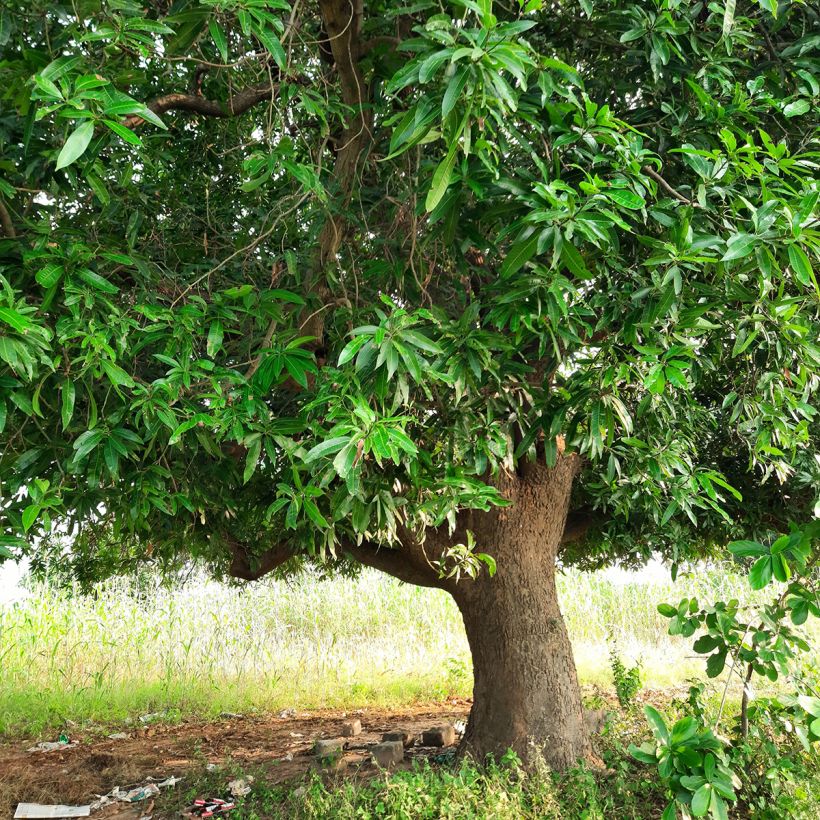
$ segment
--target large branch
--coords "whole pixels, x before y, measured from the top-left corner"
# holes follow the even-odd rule
[[[360,545],[349,543],[344,545],[344,551],[360,563],[379,570],[400,580],[414,585],[426,587],[444,589],[448,588],[447,581],[439,576],[431,566],[423,566],[414,561],[404,549],[388,548],[366,542]]]
[[[221,118],[239,116],[262,101],[272,99],[278,91],[279,82],[267,82],[243,89],[229,97],[226,101],[215,101],[195,94],[173,93],[162,96],[149,103],[147,107],[155,114],[160,115],[166,112],[176,110],[208,116]],[[123,125],[132,128],[140,125],[146,121],[136,114],[123,120]]]
[[[246,545],[229,536],[224,536],[232,554],[232,559],[229,569],[229,574],[235,578],[251,581],[256,580],[269,573],[295,556],[287,544],[277,544],[257,556],[253,554]]]
[[[384,547],[371,542],[356,543],[349,539],[345,539],[340,546],[341,551],[365,566],[377,569],[402,581],[420,586],[435,588],[448,588],[446,579],[441,579],[435,569],[428,564],[419,561],[413,551],[409,549]],[[281,566],[296,555],[287,544],[277,544],[256,555],[247,545],[226,534],[225,539],[231,551],[232,559],[228,572],[232,577],[250,581],[257,580]]]

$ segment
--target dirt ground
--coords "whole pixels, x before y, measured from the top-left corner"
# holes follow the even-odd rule
[[[34,744],[31,740],[0,743],[0,818],[11,818],[18,802],[86,805],[115,788],[144,784],[149,777],[162,779],[205,770],[210,766],[262,770],[268,783],[278,783],[301,774],[313,765],[312,746],[317,739],[339,737],[344,719],[360,718],[363,730],[359,736],[347,739],[344,762],[354,771],[374,770],[367,747],[380,741],[383,732],[401,730],[416,734],[439,724],[466,718],[470,702],[454,699],[443,704],[424,705],[396,710],[370,708],[346,712],[321,710],[281,716],[227,716],[217,722],[187,722],[175,725],[156,724],[123,730],[128,736],[123,739],[109,739],[114,729],[78,732],[70,737],[78,744],[53,751],[28,751]],[[150,806],[118,803],[93,813],[92,817],[129,820],[150,812]],[[403,766],[410,766],[414,757],[436,755],[443,750],[416,747],[408,749]]]

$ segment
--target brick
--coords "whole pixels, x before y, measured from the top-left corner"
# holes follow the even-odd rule
[[[409,748],[415,743],[417,735],[403,731],[390,731],[392,732],[387,732],[382,735],[382,742],[395,741],[399,741],[403,743],[404,748]]]
[[[450,725],[446,725],[433,728],[422,733],[422,745],[427,746],[442,747],[454,745],[456,741],[456,733],[454,727]]]
[[[402,741],[398,740],[379,743],[373,746],[371,752],[376,763],[383,768],[387,768],[402,761],[404,757],[404,749]]]
[[[353,719],[355,720],[348,721],[342,724],[342,735],[346,737],[354,737],[359,735],[362,731],[361,721],[358,719]]]
[[[317,740],[314,747],[314,752],[317,759],[322,762],[336,762],[343,756],[344,742],[340,739],[328,739],[324,740]]]

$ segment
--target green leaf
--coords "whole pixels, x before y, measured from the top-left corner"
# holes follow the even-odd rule
[[[507,278],[517,271],[534,255],[538,245],[539,235],[537,231],[523,238],[520,236],[512,246],[506,256],[501,266],[499,273],[502,279]]]
[[[605,194],[612,200],[621,206],[631,210],[639,210],[645,206],[645,200],[634,192],[624,189],[608,189]]]
[[[109,119],[103,119],[103,123],[112,131],[130,144],[140,147],[142,147],[143,143],[139,136],[127,127],[119,123]]]
[[[207,355],[213,359],[220,349],[222,345],[224,334],[222,323],[217,319],[212,322],[209,329],[206,345],[206,349]]]
[[[84,120],[69,136],[59,154],[57,160],[56,169],[61,169],[70,165],[80,158],[89,146],[94,133],[94,124],[93,120]]]
[[[734,555],[741,557],[747,557],[769,555],[769,548],[757,542],[745,540],[731,542],[728,546],[729,551]]]
[[[96,289],[108,294],[115,294],[119,292],[119,288],[108,280],[100,275],[88,269],[81,269],[76,273],[82,280]]]
[[[68,379],[62,383],[61,390],[61,417],[63,430],[67,429],[70,423],[74,411],[76,392],[75,383]]]
[[[791,244],[788,248],[789,265],[798,280],[805,286],[817,285],[809,258],[799,245],[795,244]]]
[[[677,608],[669,604],[665,603],[660,603],[657,607],[658,612],[665,617],[669,618],[677,615]]]
[[[351,439],[348,444],[342,449],[339,452],[334,460],[333,465],[337,473],[341,478],[346,479],[351,472],[355,463],[357,454],[357,444]]]
[[[261,450],[262,440],[261,435],[250,443],[246,456],[245,465],[243,473],[243,484],[247,484],[257,467]]]
[[[325,457],[335,454],[350,442],[350,436],[332,438],[321,442],[309,450],[305,456],[305,462],[310,463],[319,459]]]
[[[802,115],[811,110],[811,103],[806,99],[798,99],[786,105],[783,110],[784,117],[790,118]]]
[[[724,646],[724,648],[708,657],[706,665],[707,673],[708,678],[713,678],[719,676],[724,669],[727,656],[727,650]]]
[[[706,654],[711,652],[719,646],[723,645],[723,641],[720,639],[710,635],[703,635],[694,642],[693,647],[694,651],[700,654]]]
[[[311,521],[319,527],[325,529],[330,526],[324,516],[322,515],[314,501],[306,497],[303,502],[304,509]]]
[[[282,70],[286,69],[287,60],[287,56],[281,43],[275,35],[260,26],[254,26],[254,33],[263,45],[272,56],[278,67]]]
[[[561,260],[574,277],[581,280],[590,279],[595,275],[588,270],[581,254],[572,242],[565,238],[561,248]]]
[[[367,335],[360,335],[355,337],[345,346],[340,354],[337,364],[340,367],[352,360],[363,345],[369,341],[370,337]]]
[[[25,508],[22,514],[22,523],[25,531],[27,532],[35,522],[41,510],[40,506],[37,504],[31,504]]]
[[[753,253],[758,241],[755,236],[745,233],[738,233],[729,238],[727,245],[727,250],[720,261],[730,261],[736,259],[745,257]]]
[[[433,210],[443,197],[449,185],[457,153],[457,143],[453,142],[445,158],[440,162],[433,175],[430,192],[429,190],[425,203],[425,207],[428,212]]]
[[[722,28],[722,33],[724,37],[728,35],[733,27],[736,7],[736,0],[726,0],[724,10],[724,14]]]
[[[41,269],[35,275],[35,279],[42,287],[47,289],[53,286],[60,280],[64,273],[64,268],[60,265],[56,263],[49,263]]]
[[[114,385],[118,387],[127,387],[131,388],[135,386],[135,382],[127,372],[114,363],[104,358],[100,363],[102,369]]]
[[[223,63],[228,63],[228,52],[227,39],[224,31],[218,21],[212,17],[209,22],[209,30],[212,38],[218,50]]]
[[[669,738],[669,733],[663,718],[655,708],[647,704],[644,708],[644,713],[654,732],[662,741],[667,742]]]
[[[769,584],[772,578],[773,572],[772,557],[767,555],[760,558],[755,563],[749,573],[749,578],[752,589],[757,590],[762,589]]]
[[[30,329],[34,327],[33,323],[26,317],[17,311],[6,307],[0,307],[0,320],[11,327],[19,333],[24,334]]]
[[[471,69],[467,64],[460,68],[450,79],[442,101],[442,119],[446,119],[449,114],[457,103],[469,77]],[[432,210],[429,206],[427,210]]]
[[[692,814],[696,817],[704,816],[708,810],[711,803],[712,795],[712,788],[710,784],[706,783],[697,790],[693,796],[691,806]]]

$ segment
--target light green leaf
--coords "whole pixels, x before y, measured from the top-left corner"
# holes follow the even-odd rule
[[[224,336],[224,330],[221,322],[217,319],[212,322],[209,329],[206,345],[206,351],[208,356],[212,358],[216,355],[221,348]]]
[[[433,175],[431,187],[426,199],[425,207],[428,212],[432,211],[436,207],[443,197],[449,185],[457,153],[457,143],[453,142],[445,158],[440,162]]]
[[[80,158],[89,146],[94,133],[94,122],[91,120],[84,120],[69,136],[59,154],[56,165],[56,169],[61,169],[70,165]]]
[[[25,508],[22,514],[22,522],[25,531],[28,531],[32,526],[36,520],[40,512],[41,507],[37,504],[31,504]]]
[[[66,379],[61,386],[61,415],[63,430],[67,429],[70,423],[74,410],[76,394],[76,390],[74,382],[70,379]]]
[[[736,0],[726,0],[723,19],[722,32],[724,37],[728,35],[733,27],[736,7]]]
[[[790,118],[802,115],[808,112],[811,108],[811,103],[805,99],[798,99],[786,105],[783,110],[784,117]]]
[[[632,210],[639,210],[645,206],[645,200],[637,194],[632,191],[624,189],[608,189],[605,194],[612,200],[623,207]]]
[[[336,453],[351,441],[349,436],[331,438],[321,442],[309,450],[305,456],[305,462],[309,463],[319,459]]]

